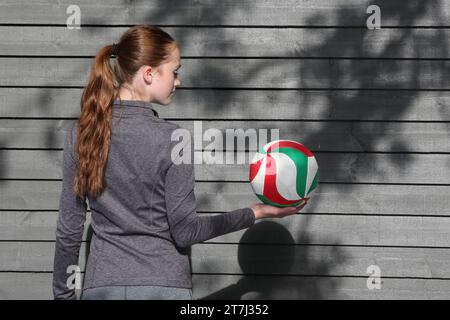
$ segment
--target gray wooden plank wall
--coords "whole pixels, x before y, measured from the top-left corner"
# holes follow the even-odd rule
[[[79,99],[92,58],[100,46],[115,41],[129,26],[141,23],[156,24],[171,33],[181,45],[183,85],[168,108],[159,107],[161,116],[193,130],[195,120],[202,120],[203,128],[239,128],[280,128],[280,138],[299,140],[316,154],[321,172],[319,188],[302,215],[283,219],[261,221],[254,227],[194,245],[192,251],[194,298],[319,299],[450,299],[450,82],[450,0],[424,1],[380,0],[382,29],[369,31],[366,27],[368,0],[329,0],[175,1],[76,1],[81,10],[81,30],[66,29],[67,7],[75,1],[0,1],[0,299],[50,299],[55,227],[61,183],[62,148],[66,130],[79,115]],[[198,214],[218,214],[248,205],[257,200],[247,182],[247,165],[196,165]],[[380,266],[382,280],[381,289],[369,290],[367,268],[371,265]],[[82,271],[89,251],[90,216],[88,211],[80,258]]]

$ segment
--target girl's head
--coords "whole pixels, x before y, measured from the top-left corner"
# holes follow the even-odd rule
[[[175,88],[181,84],[177,76],[177,70],[180,66],[180,55],[179,46],[170,35],[157,27],[146,25],[137,25],[127,30],[116,45],[116,58],[111,58],[113,51],[113,44],[106,45],[99,50],[93,62],[89,76],[81,97],[81,112],[77,128],[77,143],[75,148],[78,160],[77,167],[77,173],[74,180],[74,191],[81,197],[88,195],[94,198],[98,196],[104,188],[104,172],[108,155],[111,133],[112,105],[115,99],[138,100],[166,105],[170,103]]]
[[[119,94],[128,97],[132,100],[141,100],[165,105],[169,104],[175,87],[179,86],[181,83],[177,76],[177,71],[180,66],[180,53],[178,45],[170,35],[156,27],[139,25],[129,29],[121,38],[116,47],[117,57],[114,61],[113,71],[120,86]],[[112,45],[107,46],[107,55],[112,54]]]

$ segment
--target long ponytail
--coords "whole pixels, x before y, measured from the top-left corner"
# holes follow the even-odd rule
[[[93,198],[99,197],[105,186],[104,176],[110,145],[111,136],[112,104],[118,96],[120,83],[131,83],[134,76],[141,66],[148,65],[155,67],[159,66],[169,55],[173,45],[177,46],[175,40],[168,34],[157,27],[146,25],[137,25],[127,30],[116,45],[116,56],[114,68],[110,63],[110,58],[114,45],[107,45],[99,50],[92,65],[89,77],[81,97],[81,112],[77,128],[77,140],[75,148],[77,157],[77,173],[74,180],[74,192],[83,199],[87,195]]]
[[[100,193],[104,186],[103,175],[104,169],[108,155],[111,135],[112,104],[115,98],[117,93],[114,76],[109,61],[112,50],[112,45],[108,45],[100,49],[92,65],[88,81],[81,98],[81,112],[77,129],[77,142],[76,147],[79,159],[78,161],[77,174],[74,181],[74,189],[77,194],[82,197],[87,193],[92,197],[97,197]]]

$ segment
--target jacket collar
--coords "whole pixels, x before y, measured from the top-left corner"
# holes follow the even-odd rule
[[[146,101],[138,100],[123,100],[115,99],[113,103],[113,108],[116,109],[124,108],[128,109],[133,108],[140,108],[148,110],[153,112],[153,114],[157,117],[159,117],[158,113],[154,108],[152,104],[152,103]]]

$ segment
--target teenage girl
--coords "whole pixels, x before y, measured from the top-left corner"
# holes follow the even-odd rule
[[[89,77],[81,97],[81,115],[69,130],[66,137],[63,156],[63,179],[56,233],[53,280],[54,299],[76,299],[75,289],[82,289],[81,299],[192,299],[191,268],[187,249],[193,244],[252,226],[258,218],[279,218],[298,213],[305,206],[280,208],[260,203],[215,216],[197,215],[194,188],[194,164],[180,163],[173,158],[172,150],[179,141],[172,141],[172,134],[181,127],[159,117],[152,104],[169,105],[174,92],[181,83],[177,75],[181,65],[179,46],[171,36],[157,27],[146,25],[137,25],[127,30],[116,44],[108,45],[100,49],[93,62]],[[91,213],[92,238],[84,276],[84,285],[80,287],[79,251],[84,231],[88,202]]]

